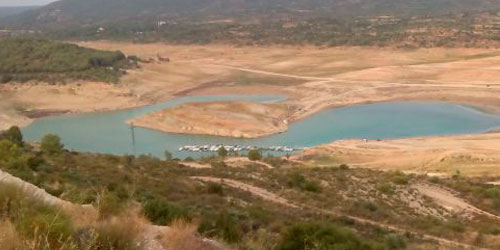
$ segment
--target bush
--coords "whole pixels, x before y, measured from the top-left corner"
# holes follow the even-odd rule
[[[226,157],[228,155],[228,151],[223,147],[220,147],[218,151],[218,156],[222,157]]]
[[[379,191],[386,194],[393,194],[394,192],[394,186],[389,183],[378,183],[376,187],[378,191]]]
[[[312,192],[318,192],[322,191],[320,186],[317,182],[309,181],[302,175],[298,173],[293,173],[289,178],[288,185],[292,187],[296,187],[300,189],[300,190]]]
[[[172,153],[167,150],[165,150],[164,153],[165,159],[168,161],[172,160],[173,157]]]
[[[114,250],[140,250],[140,249],[137,243],[137,236],[139,233],[137,226],[134,221],[130,218],[120,218],[119,220],[115,220],[103,222],[96,226],[96,228],[87,233],[93,239],[79,244],[84,246],[80,248],[83,249]]]
[[[48,134],[43,137],[41,143],[41,147],[40,147],[42,151],[43,152],[49,155],[55,155],[59,154],[63,151],[64,147],[59,136],[52,134]]]
[[[7,83],[8,83],[13,80],[13,77],[10,75],[3,74],[5,75],[1,75],[0,78],[0,83],[4,84]]]
[[[152,222],[157,225],[167,225],[176,219],[181,219],[189,221],[190,217],[186,209],[179,207],[161,199],[155,199],[147,201],[143,204],[143,209],[146,217]]]
[[[262,159],[262,155],[260,150],[254,149],[255,150],[250,150],[248,154],[248,159],[252,161],[262,160],[260,159]]]
[[[19,188],[13,185],[0,184],[0,209],[1,215],[11,219],[14,226],[21,237],[40,242],[40,245],[34,250],[50,249],[47,247],[51,245],[51,249],[67,249],[62,247],[71,237],[73,227],[69,217],[54,207],[43,204],[29,194],[24,192]]]
[[[400,176],[395,176],[392,180],[392,182],[398,185],[407,185],[409,182],[409,177],[405,175],[398,175]]]
[[[214,220],[209,217],[211,216],[205,217],[204,221],[200,225],[198,229],[199,232],[209,237],[219,237],[230,243],[234,243],[240,241],[242,237],[242,233],[240,231],[240,226],[237,219],[231,214],[226,211],[223,211],[217,215]]]
[[[226,163],[223,161],[212,160],[211,162],[210,160],[210,164],[212,168],[223,168],[227,167]]]
[[[6,131],[0,134],[0,139],[5,139],[9,140],[13,143],[18,145],[21,146],[23,145],[23,136],[20,129],[16,126],[12,126]]]
[[[385,243],[388,249],[405,249],[406,247],[406,242],[404,237],[400,235],[394,234],[389,234],[385,236]]]
[[[98,210],[100,219],[104,219],[114,215],[116,215],[121,212],[123,207],[120,201],[120,200],[114,193],[105,191],[98,195],[97,202],[96,206]]]
[[[361,239],[353,232],[348,229],[331,224],[315,223],[302,223],[289,227],[284,233],[280,242],[276,248],[278,250],[304,250],[315,249],[319,250],[338,249],[375,249],[372,245]]]
[[[223,189],[222,185],[214,183],[209,183],[207,188],[207,192],[211,194],[214,194],[223,195]]]
[[[339,169],[344,170],[348,170],[349,168],[349,166],[345,164],[341,164],[339,167]]]

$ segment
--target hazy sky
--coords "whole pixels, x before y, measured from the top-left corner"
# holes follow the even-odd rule
[[[0,0],[0,6],[20,6],[39,5],[44,5],[48,3],[56,1],[57,0]]]

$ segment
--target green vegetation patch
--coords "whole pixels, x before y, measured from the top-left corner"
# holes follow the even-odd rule
[[[124,69],[137,66],[136,56],[127,58],[121,51],[102,51],[80,47],[76,45],[59,42],[40,39],[0,39],[0,83],[6,83],[12,81],[16,81],[23,82],[31,80],[43,81],[52,83],[57,82],[63,82],[66,80],[90,80],[108,82],[118,82],[120,76],[125,73]]]

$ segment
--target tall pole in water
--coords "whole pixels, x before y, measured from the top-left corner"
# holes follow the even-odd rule
[[[132,123],[130,123],[131,134],[132,144],[133,155],[136,156],[136,152],[135,137],[134,124]]]

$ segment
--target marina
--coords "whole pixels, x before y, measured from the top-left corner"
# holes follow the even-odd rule
[[[178,151],[180,152],[184,151],[189,152],[218,152],[222,147],[229,152],[237,152],[255,150],[265,151],[280,152],[292,152],[297,151],[302,149],[292,147],[288,146],[275,146],[263,147],[253,146],[231,145],[225,145],[220,144],[216,145],[186,145],[179,148]]]

